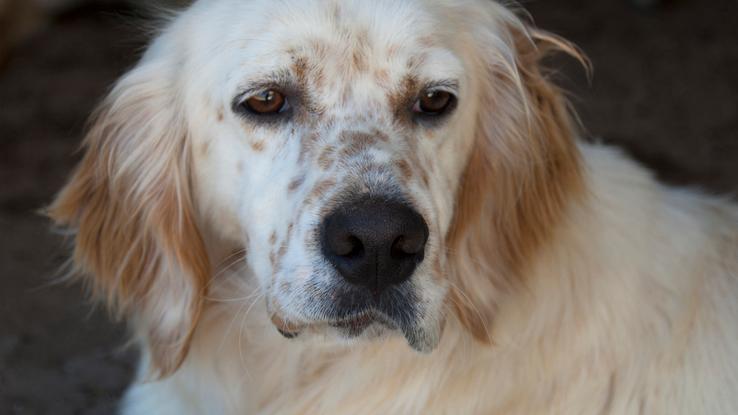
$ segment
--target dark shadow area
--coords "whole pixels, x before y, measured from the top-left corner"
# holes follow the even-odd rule
[[[75,154],[87,116],[114,80],[136,61],[146,38],[137,27],[138,13],[122,5],[106,2],[104,6],[78,8],[57,17],[44,29],[15,49],[0,70],[0,414],[110,414],[133,373],[135,353],[121,349],[125,341],[124,328],[111,322],[103,311],[90,308],[81,286],[49,285],[67,257],[62,236],[51,233],[47,221],[35,212],[50,201],[79,157]],[[556,60],[562,82],[571,93],[589,136],[621,147],[654,169],[663,180],[722,193],[738,191],[738,23],[738,2],[731,0],[682,0],[646,10],[636,8],[626,0],[543,0],[525,4],[539,26],[575,41],[594,62],[594,76],[590,87],[582,69],[570,60]]]

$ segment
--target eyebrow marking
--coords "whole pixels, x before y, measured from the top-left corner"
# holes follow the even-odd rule
[[[307,76],[310,66],[306,57],[302,56],[296,56],[294,54],[292,58],[293,62],[291,68],[293,72],[299,86],[301,87],[305,87]]]

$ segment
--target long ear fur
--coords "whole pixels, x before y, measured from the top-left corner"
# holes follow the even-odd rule
[[[480,71],[485,73],[475,144],[458,192],[455,216],[448,238],[454,275],[451,302],[461,323],[480,341],[490,342],[490,327],[501,296],[524,285],[525,264],[556,228],[568,201],[582,192],[579,155],[575,142],[576,131],[567,103],[561,91],[547,79],[541,62],[551,51],[563,51],[586,63],[582,55],[569,43],[553,35],[530,28],[509,11],[500,7],[493,11],[495,22],[484,26],[474,38],[483,39],[482,52],[478,51]]]
[[[75,246],[74,257],[75,274],[84,276],[94,295],[104,300],[118,316],[132,321],[138,336],[147,343],[154,375],[164,376],[173,372],[182,363],[201,310],[210,269],[202,238],[197,228],[189,179],[190,150],[184,121],[179,118],[172,90],[164,81],[168,67],[152,62],[142,64],[122,79],[98,111],[84,143],[85,154],[69,182],[49,208],[48,214],[56,223],[73,230]]]

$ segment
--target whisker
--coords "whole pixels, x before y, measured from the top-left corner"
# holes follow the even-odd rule
[[[248,322],[247,318],[253,307],[259,300],[265,297],[265,294],[261,294],[254,299],[244,313],[241,319],[240,323],[240,327],[238,337],[238,342],[237,349],[238,347],[239,357],[240,363],[244,372],[244,376],[251,378],[251,376],[247,367],[247,363],[244,352],[243,341],[246,326]]]
[[[476,313],[482,324],[486,335],[491,345],[493,343],[489,328],[487,325],[486,319],[479,308],[475,305],[462,289],[452,281],[449,280],[448,282],[455,291],[460,294],[471,309]],[[455,305],[459,306],[462,305],[454,301],[453,297],[450,297],[450,299]]]

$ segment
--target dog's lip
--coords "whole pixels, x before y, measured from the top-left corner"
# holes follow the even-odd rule
[[[362,331],[379,319],[375,313],[368,312],[336,320],[327,321],[302,324],[286,320],[276,313],[271,316],[271,321],[281,335],[289,339],[296,337],[303,331],[311,327],[316,327],[322,324],[327,324],[334,328],[345,329],[356,332]]]
[[[275,314],[270,318],[280,334],[288,339],[292,339],[300,335],[303,331],[327,325],[342,331],[351,337],[360,335],[362,333],[373,324],[379,324],[389,329],[394,330],[399,329],[403,334],[411,348],[422,353],[428,353],[435,349],[439,342],[441,330],[436,331],[430,331],[419,329],[415,327],[399,326],[389,319],[380,313],[371,310],[365,312],[338,319],[319,322],[300,324],[289,322]]]
[[[329,323],[332,327],[339,328],[355,330],[361,330],[367,327],[371,324],[377,321],[377,317],[375,313],[370,312],[342,319]]]
[[[371,311],[364,312],[341,318],[321,321],[317,321],[310,323],[300,323],[288,321],[277,314],[271,315],[271,321],[281,335],[290,339],[296,337],[306,329],[317,328],[322,325],[327,325],[338,329],[347,330],[354,333],[360,333],[371,325],[375,323],[383,324],[387,326],[392,326],[391,322],[384,318],[378,313]]]
[[[297,336],[304,328],[304,326],[286,320],[281,317],[277,314],[273,314],[271,317],[272,322],[279,332],[282,335],[287,338],[293,338]]]

